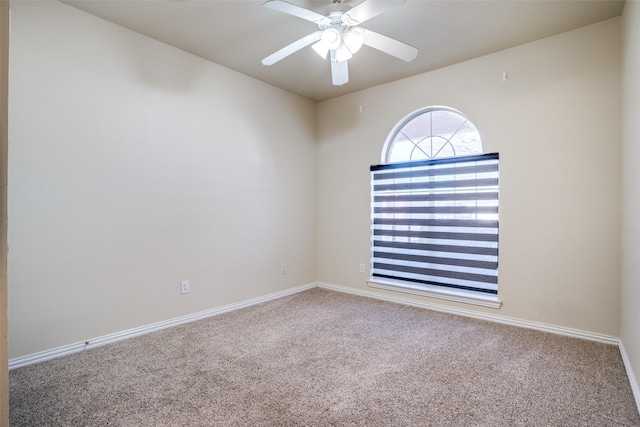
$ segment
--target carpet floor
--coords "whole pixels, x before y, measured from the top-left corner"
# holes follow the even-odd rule
[[[15,426],[487,426],[640,426],[640,418],[618,348],[614,346],[415,308],[316,288],[291,296],[11,371],[10,376],[10,425]]]

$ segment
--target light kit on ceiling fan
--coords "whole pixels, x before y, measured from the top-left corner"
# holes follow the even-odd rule
[[[344,61],[349,59],[363,46],[364,36],[362,29],[358,28],[353,28],[344,30],[340,28],[331,27],[323,30],[320,40],[311,46],[318,54],[321,58],[326,59],[329,52],[332,52],[331,59],[338,62]]]
[[[341,31],[334,27],[331,27],[326,29],[322,32],[320,41],[317,43],[321,43],[329,50],[333,50],[338,48],[342,40]]]
[[[418,50],[414,47],[383,35],[357,26],[361,23],[405,2],[405,0],[366,0],[345,11],[341,10],[346,6],[339,0],[331,1],[338,8],[325,17],[315,12],[281,0],[268,0],[264,3],[265,7],[295,16],[314,23],[318,26],[318,30],[288,45],[263,59],[262,64],[271,65],[305,47],[310,45],[319,56],[325,59],[329,56],[331,60],[332,81],[334,85],[343,85],[349,81],[347,62],[364,44],[408,62],[416,58]]]
[[[353,54],[359,51],[362,46],[364,42],[364,30],[358,27],[354,27],[344,31],[343,36],[343,43],[349,50]]]
[[[334,52],[332,51],[331,61],[338,62],[346,61],[352,57],[353,56],[352,54],[346,46],[346,45],[342,44],[337,48],[336,48]]]

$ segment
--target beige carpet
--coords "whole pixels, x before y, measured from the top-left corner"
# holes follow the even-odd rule
[[[10,423],[14,426],[472,426],[640,426],[640,419],[617,347],[475,320],[314,288],[289,297],[12,371],[10,375]]]

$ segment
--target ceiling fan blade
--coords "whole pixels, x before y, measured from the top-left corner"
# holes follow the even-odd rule
[[[363,43],[380,51],[396,57],[405,61],[409,62],[416,58],[418,53],[418,49],[414,47],[399,41],[375,32],[364,29],[364,39]]]
[[[263,6],[271,9],[291,15],[319,24],[330,24],[331,20],[327,17],[312,11],[290,3],[280,0],[268,0],[264,2]]]
[[[345,13],[359,24],[364,22],[376,16],[400,5],[404,3],[407,0],[364,0],[364,1],[351,9]]]
[[[346,84],[349,80],[348,69],[348,62],[346,61],[337,62],[331,61],[332,82],[334,86],[338,86]]]
[[[266,57],[262,60],[262,64],[270,66],[286,57],[307,46],[321,39],[322,31],[316,31],[290,44],[270,55]]]

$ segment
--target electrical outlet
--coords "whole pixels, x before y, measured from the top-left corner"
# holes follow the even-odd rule
[[[365,272],[365,265],[364,263],[360,263],[359,266],[359,273],[364,274]]]
[[[282,264],[281,269],[281,273],[282,275],[286,275],[287,273],[287,266],[286,264]]]
[[[189,288],[189,282],[188,280],[185,280],[181,281],[181,294],[188,294],[190,289]]]

